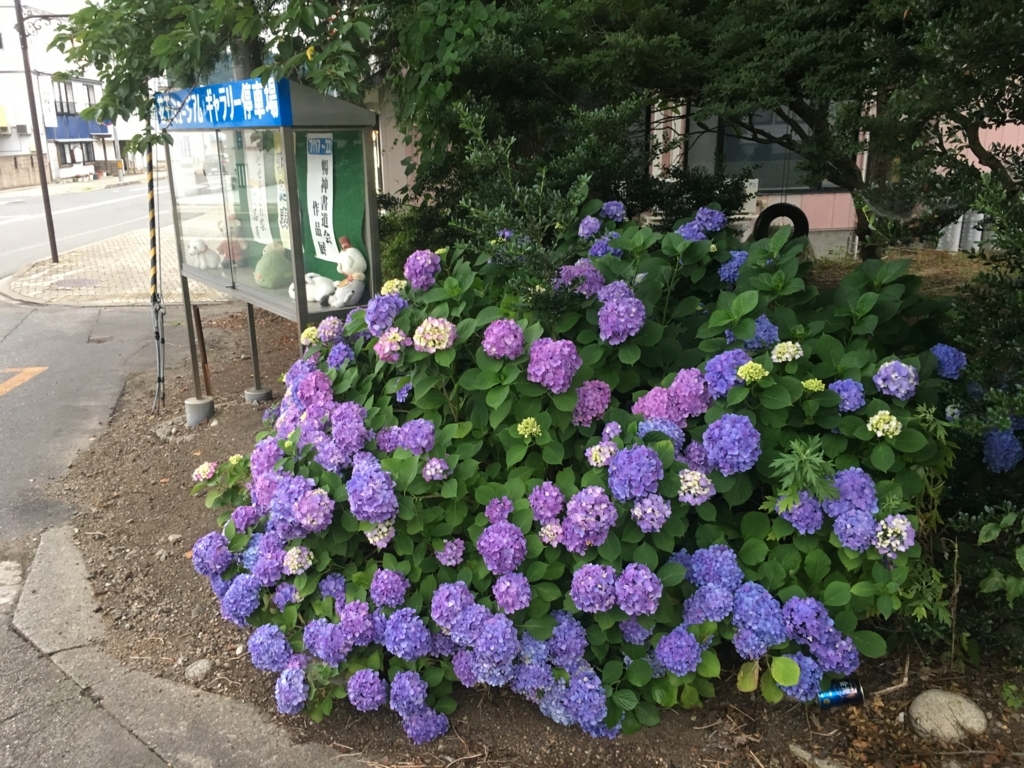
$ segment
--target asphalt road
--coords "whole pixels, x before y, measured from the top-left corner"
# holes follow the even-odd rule
[[[146,227],[148,222],[146,187],[144,183],[134,183],[123,186],[97,190],[50,195],[59,254],[96,241]],[[0,250],[0,278],[9,276],[26,264],[50,257],[42,199],[38,187],[0,192],[0,236],[3,246]],[[170,198],[165,181],[157,186],[158,224],[166,224],[171,222]]]

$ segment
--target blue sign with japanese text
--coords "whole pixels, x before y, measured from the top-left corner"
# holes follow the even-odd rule
[[[290,95],[287,80],[277,81],[271,79],[264,85],[259,78],[217,84],[164,93],[157,93],[155,97],[158,123],[161,129],[180,130],[290,126],[292,122]]]
[[[331,137],[323,137],[319,138],[307,137],[307,154],[312,155],[332,155],[333,151],[333,142]]]

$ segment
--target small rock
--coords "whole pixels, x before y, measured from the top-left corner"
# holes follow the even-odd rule
[[[791,754],[803,763],[810,768],[846,768],[845,764],[826,758],[818,757],[795,744],[790,744],[789,747]]]
[[[200,659],[187,667],[185,671],[185,678],[190,682],[196,683],[202,681],[211,674],[213,667],[212,662],[207,659]]]
[[[195,605],[191,612],[192,617],[197,617],[203,614],[207,610],[205,606],[201,605]]]
[[[172,534],[167,537],[168,542],[172,545],[181,541],[183,537],[179,534]]]
[[[241,656],[245,651],[245,646],[244,644],[240,644],[236,647],[235,651],[235,655],[237,656]]]
[[[163,549],[159,549],[155,554],[156,558],[161,561],[165,561],[168,556],[168,552]]]
[[[988,726],[984,711],[968,698],[959,694],[938,689],[932,689],[919,694],[911,704],[908,711],[909,721],[914,730],[921,736],[947,742],[955,742],[970,734],[977,735],[983,734]]]

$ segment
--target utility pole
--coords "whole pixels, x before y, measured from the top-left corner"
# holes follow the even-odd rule
[[[35,92],[32,77],[25,20],[22,8],[21,0],[14,0],[18,30],[22,51],[27,92],[29,103],[37,163],[40,178],[40,182],[52,262],[58,263],[58,253],[46,173],[48,162],[44,155],[36,106]]]

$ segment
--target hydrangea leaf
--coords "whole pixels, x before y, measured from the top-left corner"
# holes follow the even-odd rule
[[[783,656],[773,658],[771,662],[771,674],[773,679],[779,684],[785,686],[794,686],[799,682],[800,676],[800,667],[793,659]]]

